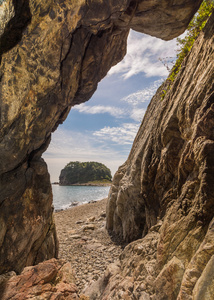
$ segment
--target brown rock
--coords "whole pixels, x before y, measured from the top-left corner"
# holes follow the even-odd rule
[[[126,291],[126,287],[118,288],[126,276],[135,277],[136,285],[133,290],[133,299],[139,298],[140,283],[145,284],[145,292],[154,300],[214,299],[213,258],[214,252],[213,225],[214,197],[214,130],[214,89],[213,82],[214,66],[213,62],[214,52],[214,13],[207,24],[204,30],[196,41],[190,53],[184,62],[177,77],[161,102],[162,91],[167,89],[168,83],[164,83],[152,100],[138,133],[127,161],[116,173],[109,196],[107,207],[107,228],[128,242],[143,236],[143,239],[133,242],[126,247],[121,257],[121,270],[116,277],[109,278],[104,290],[115,299],[119,299],[118,295],[121,290]],[[114,280],[116,286],[112,292],[108,288]]]
[[[94,0],[90,1],[50,0],[45,1],[37,0],[13,0],[1,5],[0,48],[0,159],[0,218],[1,222],[0,233],[0,273],[12,270],[19,272],[27,265],[31,265],[43,260],[57,256],[57,241],[54,223],[52,215],[52,196],[49,176],[45,164],[41,159],[41,155],[49,145],[51,134],[65,119],[71,107],[78,103],[82,103],[90,98],[97,87],[98,82],[105,76],[110,68],[122,59],[126,51],[126,40],[130,28],[168,39],[183,32],[202,0],[150,1],[134,1],[126,0],[112,1]],[[156,216],[151,215],[153,224]]]
[[[180,29],[192,19],[189,17],[189,13],[193,8],[193,2],[186,3],[182,1],[177,1],[173,3],[174,9],[171,8],[173,7],[168,0],[160,1],[156,0],[148,1],[143,0],[133,4],[133,7],[136,3],[136,10],[132,19],[130,23],[131,28],[137,31],[145,33],[154,36],[167,40],[171,39],[179,35]],[[194,2],[195,10],[197,10],[198,6],[197,0]],[[178,22],[174,25],[175,20]]]
[[[88,223],[93,222],[94,222],[96,218],[97,217],[93,216],[87,219],[87,221]]]
[[[93,224],[89,224],[82,227],[83,232],[84,231],[93,230],[97,227]]]
[[[157,294],[159,295],[160,299],[176,299],[178,293],[180,289],[181,282],[184,274],[184,266],[182,262],[178,259],[174,257],[165,265],[155,281],[156,291],[157,289]]]
[[[20,275],[11,277],[7,282],[4,288],[4,291],[2,295],[2,300],[14,300],[35,299],[39,300],[52,299],[59,299],[63,300],[66,299],[70,300],[79,299],[77,295],[77,289],[74,283],[74,275],[70,264],[64,261],[60,261],[55,259],[51,259],[51,260],[41,263],[36,266],[32,267],[26,267]]]
[[[12,175],[13,172],[9,172],[1,182],[5,188],[1,196],[5,195],[7,192],[14,193],[13,198],[7,198],[1,203],[0,218],[1,222],[0,235],[0,262],[1,266],[0,273],[6,272],[12,269],[19,273],[23,268],[24,265],[31,265],[58,255],[58,244],[56,239],[55,226],[53,219],[51,205],[52,207],[52,195],[49,175],[47,172],[47,167],[45,163],[41,158],[36,161],[34,160],[25,174],[23,165]],[[16,197],[19,197],[19,202],[15,201]],[[13,181],[14,186],[11,185]]]
[[[4,32],[5,28],[10,20],[14,17],[15,13],[15,10],[13,5],[12,0],[8,0],[7,3],[5,1],[0,7],[0,35],[1,37]]]

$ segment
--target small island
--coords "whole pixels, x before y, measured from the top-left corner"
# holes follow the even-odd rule
[[[67,164],[61,171],[59,178],[59,185],[67,186],[70,185],[76,185],[99,186],[107,186],[111,185],[112,176],[111,173],[110,169],[105,166],[104,164],[96,162],[86,162],[72,161]]]

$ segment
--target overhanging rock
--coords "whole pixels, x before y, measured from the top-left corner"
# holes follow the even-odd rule
[[[170,39],[182,33],[202,0],[192,1],[179,0],[175,1],[157,0],[151,1],[77,0],[72,1],[66,0],[7,0],[0,8],[0,17],[2,21],[0,27],[0,53],[1,57],[0,76],[0,214],[1,225],[0,230],[0,273],[12,270],[20,272],[24,266],[34,264],[42,260],[57,256],[57,242],[51,207],[52,197],[50,182],[45,163],[40,157],[48,146],[52,132],[64,121],[71,107],[77,103],[81,103],[89,99],[97,88],[97,84],[106,74],[110,68],[122,59],[126,51],[126,40],[130,28],[165,39]]]

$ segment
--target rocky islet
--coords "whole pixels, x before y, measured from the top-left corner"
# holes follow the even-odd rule
[[[62,185],[100,185],[111,184],[111,181],[112,177],[110,169],[105,166],[104,164],[96,162],[85,162],[73,161],[75,162],[70,162],[61,170],[59,178],[59,184]]]

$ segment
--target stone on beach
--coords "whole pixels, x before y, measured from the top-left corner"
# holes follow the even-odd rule
[[[25,268],[20,275],[15,275],[11,277],[5,282],[3,292],[1,296],[1,300],[15,300],[32,299],[43,300],[47,299],[56,300],[60,299],[75,300],[79,299],[77,294],[78,290],[75,284],[74,273],[72,269],[71,264],[65,261],[61,260],[52,259],[34,266]]]
[[[118,259],[122,251],[121,247],[113,242],[105,229],[104,223],[105,219],[103,216],[100,220],[99,215],[104,215],[107,199],[78,206],[55,214],[55,219],[57,231],[60,242],[59,257],[67,260],[70,262],[76,273],[76,283],[80,292],[91,282],[96,280],[104,274],[108,264],[113,262]],[[94,230],[83,230],[84,227],[94,225]],[[86,224],[89,219],[93,219],[94,224]],[[72,235],[69,234],[71,227],[72,229]],[[67,231],[63,231],[65,227]],[[81,220],[81,222],[77,221]]]
[[[91,224],[89,224],[84,226],[83,225],[82,230],[85,231],[90,230],[94,230],[96,228],[95,225]]]

